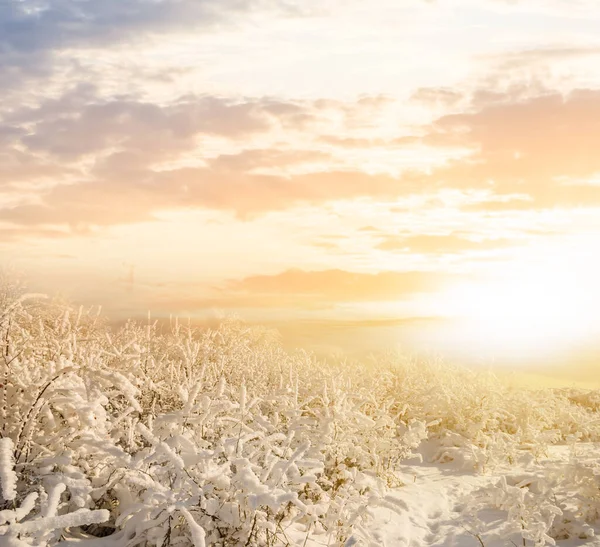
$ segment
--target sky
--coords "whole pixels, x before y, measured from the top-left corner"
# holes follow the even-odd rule
[[[178,315],[198,321],[230,316],[277,326],[297,342],[325,347],[370,347],[403,344],[492,362],[578,360],[591,370],[600,357],[600,173],[600,5],[594,0],[191,0],[6,0],[0,3],[0,264],[23,276],[31,288],[87,305],[101,304],[110,318]]]

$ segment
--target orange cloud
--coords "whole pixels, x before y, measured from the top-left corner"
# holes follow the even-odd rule
[[[266,135],[273,129],[310,133],[308,125],[333,113],[351,124],[389,103],[386,97],[364,97],[348,102],[331,100],[285,101],[267,97],[235,99],[210,96],[184,96],[168,104],[156,104],[131,97],[101,99],[92,85],[80,85],[56,98],[42,100],[37,106],[23,106],[4,113],[0,127],[0,157],[5,159],[0,169],[0,187],[24,194],[38,178],[52,181],[42,189],[36,189],[35,200],[13,200],[0,207],[1,218],[18,225],[108,225],[152,219],[157,211],[196,208],[210,208],[230,211],[240,217],[247,217],[269,211],[286,209],[299,204],[320,204],[330,200],[370,196],[394,196],[399,181],[391,177],[366,174],[360,170],[333,168],[337,161],[330,154],[317,149],[298,149],[288,142],[269,147],[252,148],[252,137]],[[164,161],[175,161],[198,150],[198,137],[210,135],[231,141],[236,151],[212,157],[199,157],[197,167],[163,169]],[[287,169],[295,170],[300,165],[308,173],[286,176]],[[246,143],[246,149],[239,150],[240,142]]]
[[[498,196],[521,194],[529,196],[531,201],[513,200],[500,204],[496,201],[490,203],[490,209],[507,209],[511,206],[537,208],[560,206],[600,205],[600,187],[579,182],[600,172],[600,90],[577,90],[565,97],[557,94],[543,96],[521,102],[491,105],[473,113],[449,115],[437,120],[429,136],[435,136],[438,142],[460,143],[475,150],[469,157],[453,161],[433,173],[431,178],[439,185],[451,188],[483,188],[491,190]]]
[[[266,309],[313,310],[329,309],[343,303],[380,302],[405,299],[420,293],[436,292],[449,283],[456,280],[456,276],[444,273],[417,271],[400,272],[386,271],[372,274],[351,272],[342,270],[307,271],[299,269],[291,269],[275,275],[258,275],[227,283],[219,288],[215,287],[213,293],[196,299],[188,297],[180,298],[170,290],[153,298],[152,309],[161,309],[168,306],[170,310],[176,309],[188,311],[214,309]]]
[[[431,235],[424,234],[407,237],[399,236],[388,236],[375,247],[379,249],[389,251],[401,251],[405,250],[413,253],[434,254],[442,254],[459,253],[464,251],[498,249],[513,245],[518,243],[513,241],[504,239],[488,239],[479,241],[475,241],[455,234],[441,235]]]
[[[263,302],[271,306],[287,300],[291,304],[304,307],[342,302],[381,301],[400,299],[416,293],[435,291],[452,276],[445,274],[419,271],[401,272],[357,273],[340,270],[308,271],[294,269],[275,275],[257,275],[230,284],[227,288],[228,293],[250,296],[258,303]]]
[[[363,98],[351,104],[334,101],[278,101],[270,98],[237,100],[212,97],[185,97],[165,107],[126,98],[99,103],[92,88],[83,86],[58,99],[49,100],[36,107],[23,108],[7,115],[0,132],[11,145],[2,152],[9,160],[0,169],[0,182],[18,189],[44,175],[62,183],[37,196],[39,202],[2,208],[2,218],[17,225],[107,225],[152,219],[157,211],[202,208],[230,211],[242,219],[303,205],[320,205],[331,201],[369,197],[383,202],[414,194],[434,194],[441,189],[484,189],[493,193],[481,202],[465,206],[465,211],[499,211],[600,204],[600,187],[584,181],[600,171],[600,90],[577,90],[565,97],[555,93],[522,100],[508,91],[502,100],[492,100],[479,108],[480,95],[471,112],[443,116],[429,126],[420,129],[421,136],[405,136],[387,140],[363,140],[350,137],[315,137],[341,147],[376,145],[390,148],[423,144],[432,147],[472,149],[470,153],[428,173],[408,172],[398,177],[382,174],[367,174],[360,167],[339,169],[335,158],[315,147],[293,148],[290,142],[271,147],[251,148],[204,159],[204,166],[160,169],[155,162],[178,157],[195,149],[198,134],[217,134],[231,139],[269,131],[273,124],[311,135],[305,125],[331,109],[345,114],[355,108],[368,112],[390,101],[384,97]],[[80,157],[96,158],[85,173],[74,161]],[[285,175],[286,169],[303,165],[306,173]],[[71,179],[79,171],[81,181],[64,184],[67,172]],[[434,100],[441,90],[419,93]],[[441,89],[442,97],[450,98],[449,90]],[[383,242],[389,248],[402,242]],[[60,165],[52,157],[63,159]]]
[[[127,223],[150,219],[156,211],[192,208],[206,208],[230,211],[244,218],[270,211],[287,209],[300,204],[319,204],[336,199],[350,199],[362,196],[392,198],[402,192],[403,183],[396,178],[385,175],[371,175],[358,171],[318,172],[287,177],[229,172],[204,168],[184,168],[167,171],[157,172],[143,170],[117,173],[112,177],[96,181],[55,187],[48,192],[40,205],[28,204],[5,209],[2,214],[5,220],[20,224],[91,224],[104,225],[116,223]]]

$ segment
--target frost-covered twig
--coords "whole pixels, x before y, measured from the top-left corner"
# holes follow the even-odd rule
[[[0,440],[0,483],[2,498],[6,501],[11,501],[15,499],[17,491],[17,477],[14,468],[14,445],[12,439],[5,437]]]

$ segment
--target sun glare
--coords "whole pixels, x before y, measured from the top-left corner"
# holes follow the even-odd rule
[[[457,320],[458,337],[471,341],[473,347],[490,351],[499,356],[509,353],[538,354],[563,349],[574,343],[588,340],[598,330],[597,309],[593,303],[600,295],[591,275],[582,275],[580,269],[546,263],[526,268],[508,268],[489,277],[482,281],[457,287],[446,296],[445,303],[449,314]]]

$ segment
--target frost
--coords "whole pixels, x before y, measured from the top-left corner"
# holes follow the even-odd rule
[[[17,491],[17,477],[14,468],[14,445],[12,439],[7,437],[0,439],[0,484],[2,497],[7,501],[11,501],[15,499]]]

